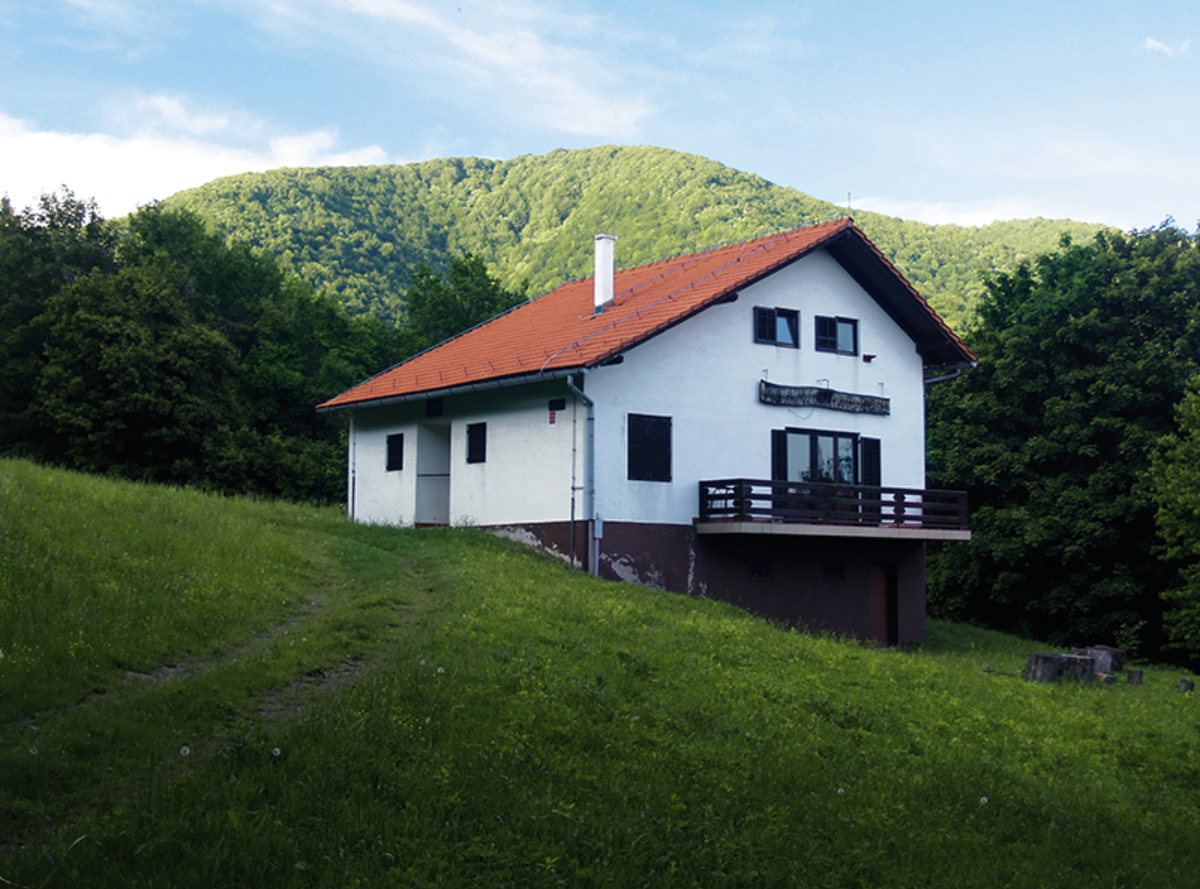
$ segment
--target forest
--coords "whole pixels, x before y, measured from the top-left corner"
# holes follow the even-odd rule
[[[523,296],[503,290],[477,258],[456,256],[443,276],[418,265],[410,291],[411,309],[401,329],[368,315],[352,315],[281,268],[269,254],[220,238],[193,213],[151,204],[121,221],[105,220],[93,202],[80,200],[69,192],[43,196],[38,206],[19,211],[0,201],[0,452],[86,471],[213,491],[332,503],[344,497],[345,424],[314,412],[317,403],[455,332],[507,308]]]
[[[603,146],[500,161],[475,158],[449,158],[398,166],[274,170],[219,179],[165,199],[167,207],[193,209],[224,237],[267,250],[282,266],[315,288],[331,293],[345,307],[396,322],[403,315],[403,295],[420,263],[445,272],[451,257],[469,253],[481,259],[506,288],[537,296],[570,278],[591,275],[592,237],[601,231],[617,235],[617,266],[627,267],[847,215],[846,209],[698,156],[661,148]],[[1037,219],[994,223],[980,228],[928,225],[855,210],[854,221],[953,327],[965,329],[984,290],[981,272],[1005,271],[1055,247],[1063,234],[1082,242],[1103,226],[1063,220]]]
[[[810,221],[839,209],[695,157],[655,149],[593,149],[504,162],[445,160],[392,168],[284,170],[222,180],[110,221],[95,204],[63,191],[20,211],[0,200],[0,453],[81,470],[228,493],[336,503],[344,496],[344,427],[312,407],[345,388],[588,267],[591,236],[619,212],[623,264]],[[929,387],[929,486],[968,491],[974,540],[929,552],[930,615],[1002,629],[1058,644],[1115,643],[1140,656],[1184,660],[1200,656],[1200,239],[1168,221],[1156,229],[1124,234],[1095,226],[1034,220],[963,230],[855,214],[871,238],[953,320],[980,363],[960,378]]]

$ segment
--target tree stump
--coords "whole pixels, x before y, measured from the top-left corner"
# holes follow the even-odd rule
[[[1040,682],[1056,682],[1062,677],[1064,666],[1062,661],[1063,655],[1048,653],[1031,653],[1028,658],[1025,678],[1029,681]]]
[[[1181,678],[1177,684],[1179,691],[1187,693],[1194,692],[1195,688],[1195,683],[1185,678]]]
[[[1134,670],[1132,669],[1128,671],[1129,684],[1134,685],[1143,685],[1143,670]]]
[[[1086,683],[1094,682],[1096,670],[1096,662],[1091,656],[1083,655],[1061,655],[1063,662],[1063,677]]]
[[[1123,650],[1104,645],[1073,649],[1071,654],[1091,657],[1095,662],[1095,672],[1110,674],[1122,669],[1126,660],[1126,656]]]

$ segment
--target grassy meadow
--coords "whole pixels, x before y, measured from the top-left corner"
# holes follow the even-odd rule
[[[724,604],[592,579],[552,559],[470,529],[389,529],[353,526],[336,510],[217,497],[80,476],[15,460],[0,465],[0,886],[855,887],[1191,887],[1200,871],[1200,701],[1174,687],[1182,672],[1145,665],[1145,685],[1034,685],[1018,676],[1033,643],[959,625],[932,623],[926,645],[898,651],[782,629]]]

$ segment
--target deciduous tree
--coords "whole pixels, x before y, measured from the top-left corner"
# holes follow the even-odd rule
[[[480,323],[524,301],[525,286],[512,291],[503,288],[498,279],[491,275],[480,258],[469,253],[450,258],[448,270],[443,274],[437,274],[424,264],[418,266],[406,294],[403,327],[411,338],[414,351],[430,347]]]
[[[1071,245],[989,281],[977,328],[967,340],[980,359],[979,366],[952,383],[935,386],[930,397],[931,483],[969,491],[974,539],[935,551],[930,558],[930,604],[935,614],[972,620],[1054,642],[1111,642],[1155,648],[1162,642],[1162,592],[1172,585],[1173,569],[1159,557],[1154,523],[1155,499],[1147,478],[1156,442],[1174,429],[1174,410],[1200,357],[1200,251],[1196,240],[1168,224],[1157,229],[1128,235],[1099,235],[1091,245]]]

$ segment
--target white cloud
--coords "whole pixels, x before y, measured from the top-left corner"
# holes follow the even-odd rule
[[[165,96],[150,96],[137,101],[135,109],[139,112],[148,112],[173,128],[195,135],[201,135],[226,130],[230,125],[230,117],[226,115],[197,115],[189,112],[180,98]]]
[[[896,217],[935,225],[948,224],[963,226],[983,226],[1000,220],[1025,219],[1040,216],[1058,216],[1066,214],[1048,213],[1044,202],[1025,197],[1007,197],[969,201],[911,201],[891,199],[886,197],[869,197],[864,199],[854,198],[853,209],[861,209]]]
[[[1160,52],[1170,57],[1187,52],[1189,47],[1189,41],[1185,41],[1177,46],[1173,47],[1152,38],[1147,37],[1142,48],[1153,51]]]
[[[73,133],[44,130],[0,113],[0,155],[6,159],[0,182],[0,193],[7,194],[17,209],[34,203],[39,195],[67,184],[79,197],[95,197],[106,216],[115,217],[131,212],[138,206],[224,176],[288,166],[379,164],[390,162],[384,149],[374,146],[338,151],[336,130],[277,137],[261,148],[239,148],[189,136],[176,137],[147,133],[119,137],[103,133]]]
[[[132,37],[142,39],[165,28],[172,12],[168,5],[140,0],[65,0],[65,4],[72,9],[88,29],[98,31],[116,39]]]
[[[440,75],[443,91],[467,104],[484,104],[537,126],[578,136],[629,139],[637,136],[640,123],[656,109],[629,84],[626,69],[612,62],[595,41],[598,25],[593,16],[566,16],[535,4],[511,2],[469,6],[465,16],[459,7],[398,0],[273,0],[261,12],[264,27],[278,27],[294,36],[300,28],[318,29],[327,40],[331,37],[390,66]],[[337,20],[336,11],[350,14],[348,19]]]

